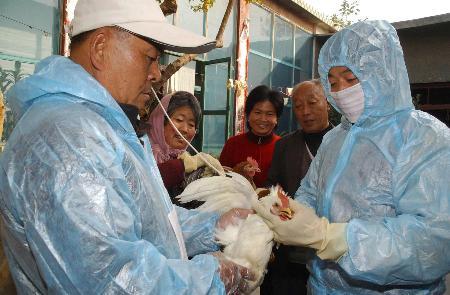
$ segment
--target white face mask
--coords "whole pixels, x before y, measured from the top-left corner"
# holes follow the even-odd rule
[[[344,113],[344,115],[351,123],[355,123],[362,113],[364,109],[364,95],[363,90],[359,82],[358,84],[337,92],[330,92],[331,97],[332,96],[340,110]]]

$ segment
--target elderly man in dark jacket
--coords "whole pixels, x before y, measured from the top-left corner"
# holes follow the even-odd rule
[[[276,143],[271,166],[268,175],[267,186],[279,184],[290,196],[294,195],[298,188],[302,179],[306,174],[312,160],[316,154],[324,136],[332,127],[328,119],[328,112],[329,108],[319,79],[299,83],[293,88],[292,97],[293,111],[301,128],[285,136]],[[275,261],[269,265],[269,271],[263,285],[262,294],[306,294],[306,284],[308,277],[308,272],[305,265],[305,251],[282,245],[275,254]]]

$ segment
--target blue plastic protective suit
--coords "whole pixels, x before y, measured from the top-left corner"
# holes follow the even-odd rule
[[[0,183],[4,243],[11,271],[20,293],[91,294],[224,294],[224,286],[220,279],[217,260],[211,255],[198,255],[190,260],[183,260],[174,231],[167,217],[173,206],[163,185],[147,139],[144,148],[136,136],[131,124],[117,103],[101,85],[78,65],[66,58],[53,56],[43,60],[37,67],[34,75],[18,83],[8,94],[9,103],[20,120],[9,139],[1,160]],[[189,256],[219,249],[214,241],[214,229],[219,215],[192,211],[176,207],[187,250]]]
[[[363,113],[354,125],[343,119],[340,124],[326,135],[313,162],[296,195],[297,200],[315,209],[318,215],[326,217],[332,222],[348,222],[346,236],[349,249],[337,262],[323,261],[316,257],[310,262],[311,275],[309,285],[313,294],[442,294],[445,288],[443,278],[450,268],[450,131],[445,125],[430,115],[413,109],[407,72],[400,43],[395,30],[389,23],[382,21],[367,21],[352,25],[338,32],[324,44],[319,57],[319,70],[328,100],[337,108],[330,94],[330,86],[327,75],[332,66],[346,66],[354,73],[361,83],[364,92],[365,106]]]

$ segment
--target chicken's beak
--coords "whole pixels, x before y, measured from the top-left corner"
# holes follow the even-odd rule
[[[280,212],[279,216],[282,221],[283,219],[283,221],[292,219],[292,210],[288,207],[289,208],[284,208],[280,210]]]
[[[282,221],[283,219],[283,221],[292,219],[293,212],[292,211],[289,207],[289,199],[285,193],[280,188],[278,191],[278,198],[280,199],[281,205],[279,212],[279,216]]]

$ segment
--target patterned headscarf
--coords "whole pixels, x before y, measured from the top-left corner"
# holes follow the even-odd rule
[[[172,159],[176,159],[179,155],[185,151],[185,149],[174,149],[167,145],[165,140],[164,129],[164,125],[165,117],[160,105],[158,105],[149,116],[149,120],[147,122],[150,126],[148,133],[149,138],[151,143],[153,153],[156,160],[158,164],[165,162]],[[165,96],[160,100],[165,110],[167,111],[170,101],[172,97],[173,93]]]

